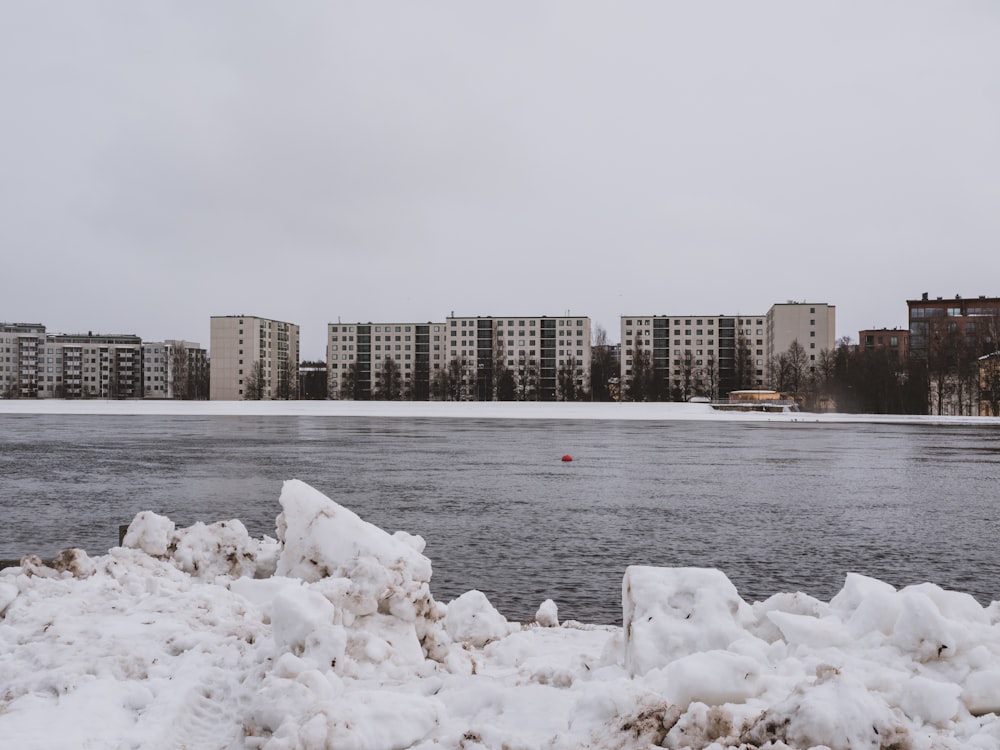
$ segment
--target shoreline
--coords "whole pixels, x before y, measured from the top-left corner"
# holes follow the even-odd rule
[[[968,426],[1000,426],[1000,417],[913,415],[887,415],[797,412],[779,413],[720,411],[707,404],[662,402],[456,402],[320,401],[202,401],[12,399],[0,401],[0,415],[179,416],[208,416],[388,418],[634,421],[666,422],[677,421],[699,421],[834,424],[912,424]]]

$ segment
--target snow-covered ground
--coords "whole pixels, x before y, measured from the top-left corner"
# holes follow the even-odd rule
[[[320,401],[248,401],[88,400],[28,399],[0,400],[0,414],[114,415],[197,416],[302,416],[507,419],[590,420],[665,420],[669,421],[690,420],[856,423],[898,423],[1000,425],[1000,417],[880,415],[740,412],[715,410],[709,404],[695,403],[451,402]]]
[[[238,520],[178,529],[169,519],[146,512],[134,519],[122,545],[95,559],[71,550],[47,567],[36,559],[0,572],[0,747],[45,750],[95,748],[440,749],[508,748],[803,748],[1000,749],[1000,602],[984,608],[971,597],[927,583],[899,590],[869,578],[849,574],[840,593],[827,603],[795,592],[748,604],[719,570],[630,567],[623,574],[621,628],[558,621],[558,602],[540,602],[534,622],[509,623],[480,592],[471,591],[446,604],[433,599],[432,563],[423,554],[424,540],[404,532],[386,533],[299,480],[284,483],[275,538],[252,539]]]

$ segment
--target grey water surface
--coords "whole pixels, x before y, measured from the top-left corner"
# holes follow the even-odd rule
[[[2,415],[0,421],[0,559],[14,559],[29,551],[46,557],[73,545],[99,555],[117,543],[117,528],[143,509],[167,515],[179,526],[239,518],[254,536],[273,535],[282,480],[300,478],[387,531],[403,530],[424,536],[433,565],[432,594],[442,602],[476,587],[511,619],[528,620],[545,598],[555,599],[562,619],[607,623],[621,622],[621,577],[628,564],[717,567],[726,573],[749,602],[780,592],[802,591],[827,601],[841,589],[847,572],[858,572],[899,586],[927,581],[974,595],[983,605],[1000,597],[1000,431],[990,426],[709,422],[646,422],[239,416],[88,416]]]

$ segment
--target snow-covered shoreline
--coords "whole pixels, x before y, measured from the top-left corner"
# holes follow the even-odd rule
[[[511,623],[479,592],[471,591],[446,604],[433,599],[432,569],[420,537],[380,530],[300,481],[288,481],[281,494],[275,538],[252,539],[237,520],[177,529],[169,519],[145,511],[134,519],[122,545],[95,559],[79,551],[63,554],[50,568],[33,558],[0,573],[0,736],[9,747],[47,749],[89,747],[290,750],[294,748],[646,748],[827,748],[992,749],[1000,746],[1000,601],[983,608],[972,597],[927,583],[898,590],[871,578],[848,574],[843,589],[829,603],[795,592],[748,604],[719,570],[630,566],[622,580],[623,628],[558,622],[558,602],[541,602],[533,623]]]
[[[691,403],[446,402],[322,401],[208,401],[15,399],[0,401],[0,415],[230,416],[275,416],[411,418],[571,420],[642,421],[683,421],[687,420],[804,423],[915,424],[1000,426],[1000,417],[883,415],[794,412],[782,413],[719,411],[707,404]]]

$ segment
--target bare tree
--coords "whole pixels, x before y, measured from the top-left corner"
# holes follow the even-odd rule
[[[613,355],[611,346],[608,344],[607,331],[599,324],[594,331],[591,352],[590,383],[590,392],[592,401],[613,401],[611,389],[612,379],[618,379],[620,369]]]
[[[560,366],[557,374],[558,388],[558,399],[564,401],[579,401],[582,395],[582,389],[577,385],[578,366],[579,364],[574,357],[567,357]]]
[[[244,396],[245,400],[263,400],[265,383],[262,364],[259,360],[255,360],[251,365],[245,379]]]
[[[735,360],[734,364],[735,374],[735,390],[750,389],[754,384],[753,372],[754,366],[753,357],[749,339],[743,329],[739,329],[736,338]]]
[[[442,395],[442,399],[456,401],[467,400],[472,394],[474,387],[472,380],[472,372],[468,360],[464,357],[458,356],[449,361],[445,369],[439,371],[439,375],[435,377],[436,388]]]
[[[402,375],[398,365],[390,355],[386,355],[377,374],[375,392],[374,397],[379,400],[388,400],[393,401],[400,400],[403,391],[402,382]]]
[[[496,328],[494,332],[492,359],[492,390],[491,395],[493,400],[509,401],[513,399],[514,378],[507,361],[502,329]]]
[[[626,398],[631,401],[648,401],[651,395],[653,375],[653,368],[649,351],[641,347],[637,338],[632,354],[632,364],[631,373],[626,388]]]
[[[516,400],[517,394],[517,386],[514,374],[509,368],[505,367],[497,379],[496,386],[496,399],[499,401],[512,401]]]
[[[196,359],[194,368],[190,376],[191,389],[190,398],[198,400],[208,400],[210,392],[210,371],[209,362],[204,359]]]
[[[184,345],[171,344],[170,369],[171,390],[174,399],[188,399],[190,390],[189,353]]]
[[[692,351],[689,348],[683,351],[683,356],[674,362],[679,368],[680,375],[674,390],[674,400],[679,401],[687,401],[690,397],[696,393],[697,383],[695,364]]]
[[[289,386],[289,399],[297,400],[302,397],[302,377],[300,367],[300,363],[290,356],[287,362]]]
[[[297,362],[293,359],[289,357],[281,363],[278,375],[278,398],[288,400],[294,400],[298,399],[300,390],[299,385],[299,367]]]
[[[521,353],[517,359],[516,372],[516,401],[534,401],[538,399],[539,370],[537,360]]]
[[[449,400],[448,396],[449,392],[449,386],[448,367],[436,370],[431,377],[430,388],[430,396],[432,400],[439,401]]]
[[[704,379],[705,395],[715,401],[719,399],[719,385],[720,375],[718,363],[713,353],[710,350],[704,372]]]
[[[785,386],[794,396],[800,398],[807,385],[807,377],[808,359],[804,348],[795,338],[784,355]]]
[[[343,373],[340,380],[340,386],[339,395],[341,400],[360,400],[362,385],[360,379],[358,366],[356,361],[352,361]]]

